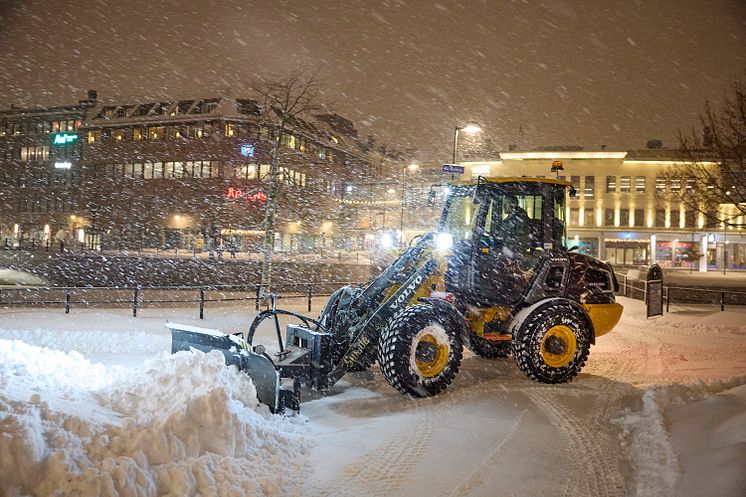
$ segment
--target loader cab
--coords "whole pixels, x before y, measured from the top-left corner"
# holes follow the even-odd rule
[[[448,260],[446,284],[448,290],[477,305],[511,305],[520,298],[539,259],[554,251],[564,250],[566,243],[565,196],[568,184],[562,181],[539,178],[480,178],[476,184],[454,186],[447,200],[438,231],[452,237],[452,247]]]

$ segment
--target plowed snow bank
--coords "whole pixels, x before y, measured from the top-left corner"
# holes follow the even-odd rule
[[[265,407],[258,407],[254,386],[246,375],[225,366],[220,353],[161,355],[148,361],[139,370],[92,364],[77,352],[66,353],[32,346],[18,341],[0,340],[0,477],[5,495],[172,495],[289,495],[298,493],[306,470],[307,444],[301,434],[301,420],[269,415]]]

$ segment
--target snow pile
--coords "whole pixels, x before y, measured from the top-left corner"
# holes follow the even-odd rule
[[[31,346],[18,341],[0,340],[0,477],[5,495],[143,495],[287,495],[299,493],[307,468],[308,449],[300,420],[270,415],[266,407],[259,407],[254,387],[247,375],[225,366],[221,353],[195,353],[163,354],[147,361],[140,370],[92,364],[77,352],[67,353]]]
[[[163,351],[169,350],[171,345],[171,339],[169,334],[164,332],[159,334],[145,331],[98,329],[86,329],[64,330],[35,327],[31,329],[0,329],[1,338],[11,340],[16,339],[42,347],[64,351],[76,351],[88,357],[95,356],[103,358],[125,354],[135,356],[154,356]]]
[[[646,390],[642,396],[642,408],[639,412],[627,409],[617,421],[622,426],[624,443],[633,468],[635,495],[639,497],[706,495],[738,496],[746,494],[746,476],[741,465],[746,458],[746,377],[739,377],[729,381],[706,384],[661,386]]]

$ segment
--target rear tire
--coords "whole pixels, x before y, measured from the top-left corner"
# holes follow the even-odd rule
[[[540,305],[531,311],[529,315],[513,329],[512,352],[515,361],[521,371],[534,381],[551,384],[568,382],[578,374],[584,365],[589,353],[592,330],[582,311],[568,301],[552,300]]]
[[[434,396],[444,390],[454,378],[460,366],[463,349],[459,330],[450,323],[449,317],[430,304],[416,304],[399,311],[390,322],[382,334],[379,342],[378,361],[383,375],[390,384],[400,392],[418,397]]]

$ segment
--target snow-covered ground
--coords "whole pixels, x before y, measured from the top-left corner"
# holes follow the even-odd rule
[[[305,391],[301,417],[272,416],[257,401],[249,378],[224,366],[218,354],[168,354],[170,339],[162,323],[167,319],[230,331],[245,329],[255,313],[252,308],[208,308],[204,322],[194,318],[194,309],[142,309],[138,318],[129,317],[127,310],[73,310],[68,316],[59,310],[0,310],[0,496],[90,495],[447,496],[743,496],[746,488],[746,313],[684,310],[646,321],[641,302],[620,298],[627,311],[615,331],[599,339],[582,374],[569,385],[543,385],[528,381],[508,359],[486,360],[467,354],[455,383],[442,395],[426,399],[409,399],[388,386],[375,366],[368,372],[347,376],[325,395]]]

